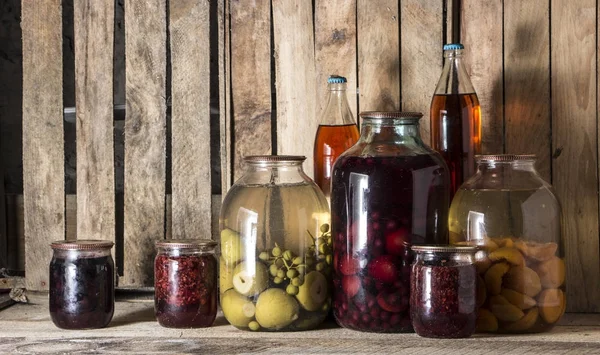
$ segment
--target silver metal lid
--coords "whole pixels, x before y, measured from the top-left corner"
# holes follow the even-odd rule
[[[69,250],[87,250],[108,249],[112,248],[114,244],[112,241],[102,240],[80,240],[66,241],[64,240],[51,242],[52,249]]]
[[[525,161],[529,161],[537,159],[536,155],[532,154],[497,154],[493,155],[475,155],[475,161],[478,162],[482,161],[499,162]]]
[[[443,245],[414,245],[410,248],[417,253],[422,252],[429,252],[452,253],[464,253],[475,254],[480,248],[473,246],[465,246]]]
[[[360,113],[359,116],[364,119],[364,118],[369,119],[386,119],[384,118],[393,119],[410,118],[415,119],[419,119],[424,115],[419,112],[413,112],[391,111],[366,111]]]
[[[208,249],[216,247],[218,243],[216,241],[204,239],[171,239],[169,240],[161,240],[156,242],[155,245],[156,247],[172,249],[190,249],[199,248]]]
[[[259,163],[280,162],[302,162],[306,160],[306,156],[284,155],[256,155],[252,156],[247,156],[243,158],[246,163]]]

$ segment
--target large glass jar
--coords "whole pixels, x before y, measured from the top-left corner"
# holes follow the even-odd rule
[[[419,133],[420,113],[400,112],[365,112],[360,115],[362,119],[361,136],[357,144],[340,156],[334,166],[332,185],[332,234],[334,238],[334,314],[339,324],[345,327],[364,331],[383,332],[408,332],[413,330],[409,315],[410,268],[413,257],[409,246],[416,244],[447,244],[447,220],[449,201],[449,172],[441,156],[422,143]]]
[[[57,327],[65,329],[85,329],[106,327],[111,321],[114,311],[114,264],[111,254],[112,242],[100,240],[78,240],[76,241],[58,241],[51,244],[53,255],[49,268],[49,309],[52,321]]]
[[[220,275],[220,299],[224,315],[231,324],[240,329],[275,331],[303,330],[314,328],[324,320],[330,308],[332,249],[329,209],[326,199],[316,184],[303,172],[302,164],[306,157],[294,156],[251,156],[245,158],[246,172],[232,187],[224,199],[220,218],[221,240]]]
[[[160,325],[172,328],[188,328],[207,327],[211,326],[216,316],[217,310],[217,263],[214,254],[217,242],[209,240],[164,240],[156,243],[157,254],[155,258],[155,315]]]
[[[486,332],[503,332],[518,333],[547,331],[553,327],[563,314],[566,306],[565,287],[565,266],[561,252],[561,211],[559,203],[550,185],[541,178],[534,167],[535,155],[483,155],[476,157],[478,172],[461,186],[452,203],[449,217],[450,239],[452,244],[480,246],[481,250],[476,255],[476,265],[478,272],[478,330]]]

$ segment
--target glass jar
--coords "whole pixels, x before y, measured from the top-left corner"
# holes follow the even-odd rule
[[[460,187],[452,203],[449,217],[450,239],[453,244],[479,246],[482,250],[476,254],[476,265],[478,272],[478,331],[521,333],[540,332],[550,330],[561,317],[566,308],[565,285],[565,266],[561,251],[561,208],[551,186],[540,177],[535,168],[535,155],[483,155],[476,157],[478,172]]]
[[[471,336],[475,330],[477,317],[476,293],[477,277],[476,269],[474,264],[477,248],[473,247],[439,246],[413,246],[412,249],[415,253],[415,261],[412,267],[410,304],[412,325],[418,335],[425,337],[440,338],[463,338]]]
[[[216,316],[217,310],[217,264],[215,256],[215,249],[217,242],[209,240],[163,240],[156,242],[157,253],[154,264],[155,280],[155,314],[159,324],[164,327],[175,328],[194,328],[211,326]]]
[[[78,240],[76,241],[57,241],[52,243],[53,255],[49,268],[49,309],[52,321],[57,327],[65,329],[86,329],[106,327],[111,321],[114,311],[114,264],[111,254],[112,242],[100,240]]]
[[[329,209],[326,199],[316,184],[303,172],[302,164],[306,157],[294,156],[251,156],[245,158],[246,172],[231,188],[224,199],[220,217],[221,240],[220,275],[220,299],[224,315],[231,324],[240,329],[275,331],[303,330],[314,328],[324,320],[330,308],[332,249]]]
[[[382,332],[411,332],[412,328],[409,315],[410,268],[413,259],[410,246],[414,244],[447,244],[447,217],[449,202],[449,172],[441,156],[422,143],[419,133],[420,113],[400,112],[365,112],[360,115],[362,119],[361,136],[357,144],[344,153],[335,163],[332,184],[332,234],[335,238],[334,249],[334,314],[338,323],[344,327],[365,331]]]

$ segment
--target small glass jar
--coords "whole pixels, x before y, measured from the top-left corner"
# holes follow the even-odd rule
[[[479,313],[477,330],[482,332],[527,333],[548,331],[557,323],[565,311],[566,305],[565,287],[566,277],[561,245],[561,208],[551,186],[541,178],[534,166],[536,159],[534,155],[476,155],[477,173],[461,186],[457,192],[450,208],[449,218],[450,244],[478,246],[481,250],[476,253],[476,266],[478,273],[478,299]]]
[[[78,240],[76,241],[57,241],[52,243],[53,255],[49,268],[49,309],[52,321],[57,327],[65,329],[86,329],[106,327],[111,321],[114,311],[114,262],[111,255],[112,242],[100,240]]]
[[[224,199],[220,216],[221,238],[220,279],[221,305],[225,318],[234,326],[240,329],[256,331],[289,331],[313,329],[325,319],[330,309],[331,296],[332,244],[328,203],[319,188],[304,172],[302,166],[305,156],[250,156],[245,158],[246,172],[231,188]]]
[[[410,305],[412,325],[417,334],[424,337],[439,338],[465,338],[471,336],[476,329],[477,311],[476,296],[477,274],[474,262],[477,248],[471,247],[435,246],[413,246],[412,249],[416,254],[411,273],[411,286]]]
[[[170,328],[191,328],[208,327],[213,324],[217,311],[217,264],[215,256],[215,249],[217,242],[210,240],[163,240],[156,243],[157,254],[155,260],[155,314],[159,325]]]

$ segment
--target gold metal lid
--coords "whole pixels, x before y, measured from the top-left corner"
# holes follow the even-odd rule
[[[89,250],[104,249],[108,249],[112,248],[114,244],[112,241],[100,240],[83,240],[78,240],[68,241],[64,240],[51,242],[52,249],[67,250]]]
[[[493,155],[475,155],[475,161],[478,162],[482,161],[499,162],[525,161],[529,161],[537,159],[536,155],[532,154],[497,154]]]
[[[216,247],[218,243],[216,241],[204,239],[172,239],[168,240],[160,240],[155,243],[156,247],[172,249],[190,249],[199,248],[208,249]]]
[[[360,113],[359,116],[364,119],[365,118],[370,119],[386,119],[384,118],[393,119],[410,118],[415,119],[419,119],[424,115],[419,112],[413,112],[391,111],[366,111]]]
[[[452,253],[466,253],[475,254],[480,248],[473,246],[465,246],[443,245],[414,245],[410,248],[417,253],[422,252],[429,252]]]
[[[255,155],[251,156],[247,156],[243,158],[246,163],[259,163],[280,162],[302,162],[306,160],[306,156],[284,155]]]

